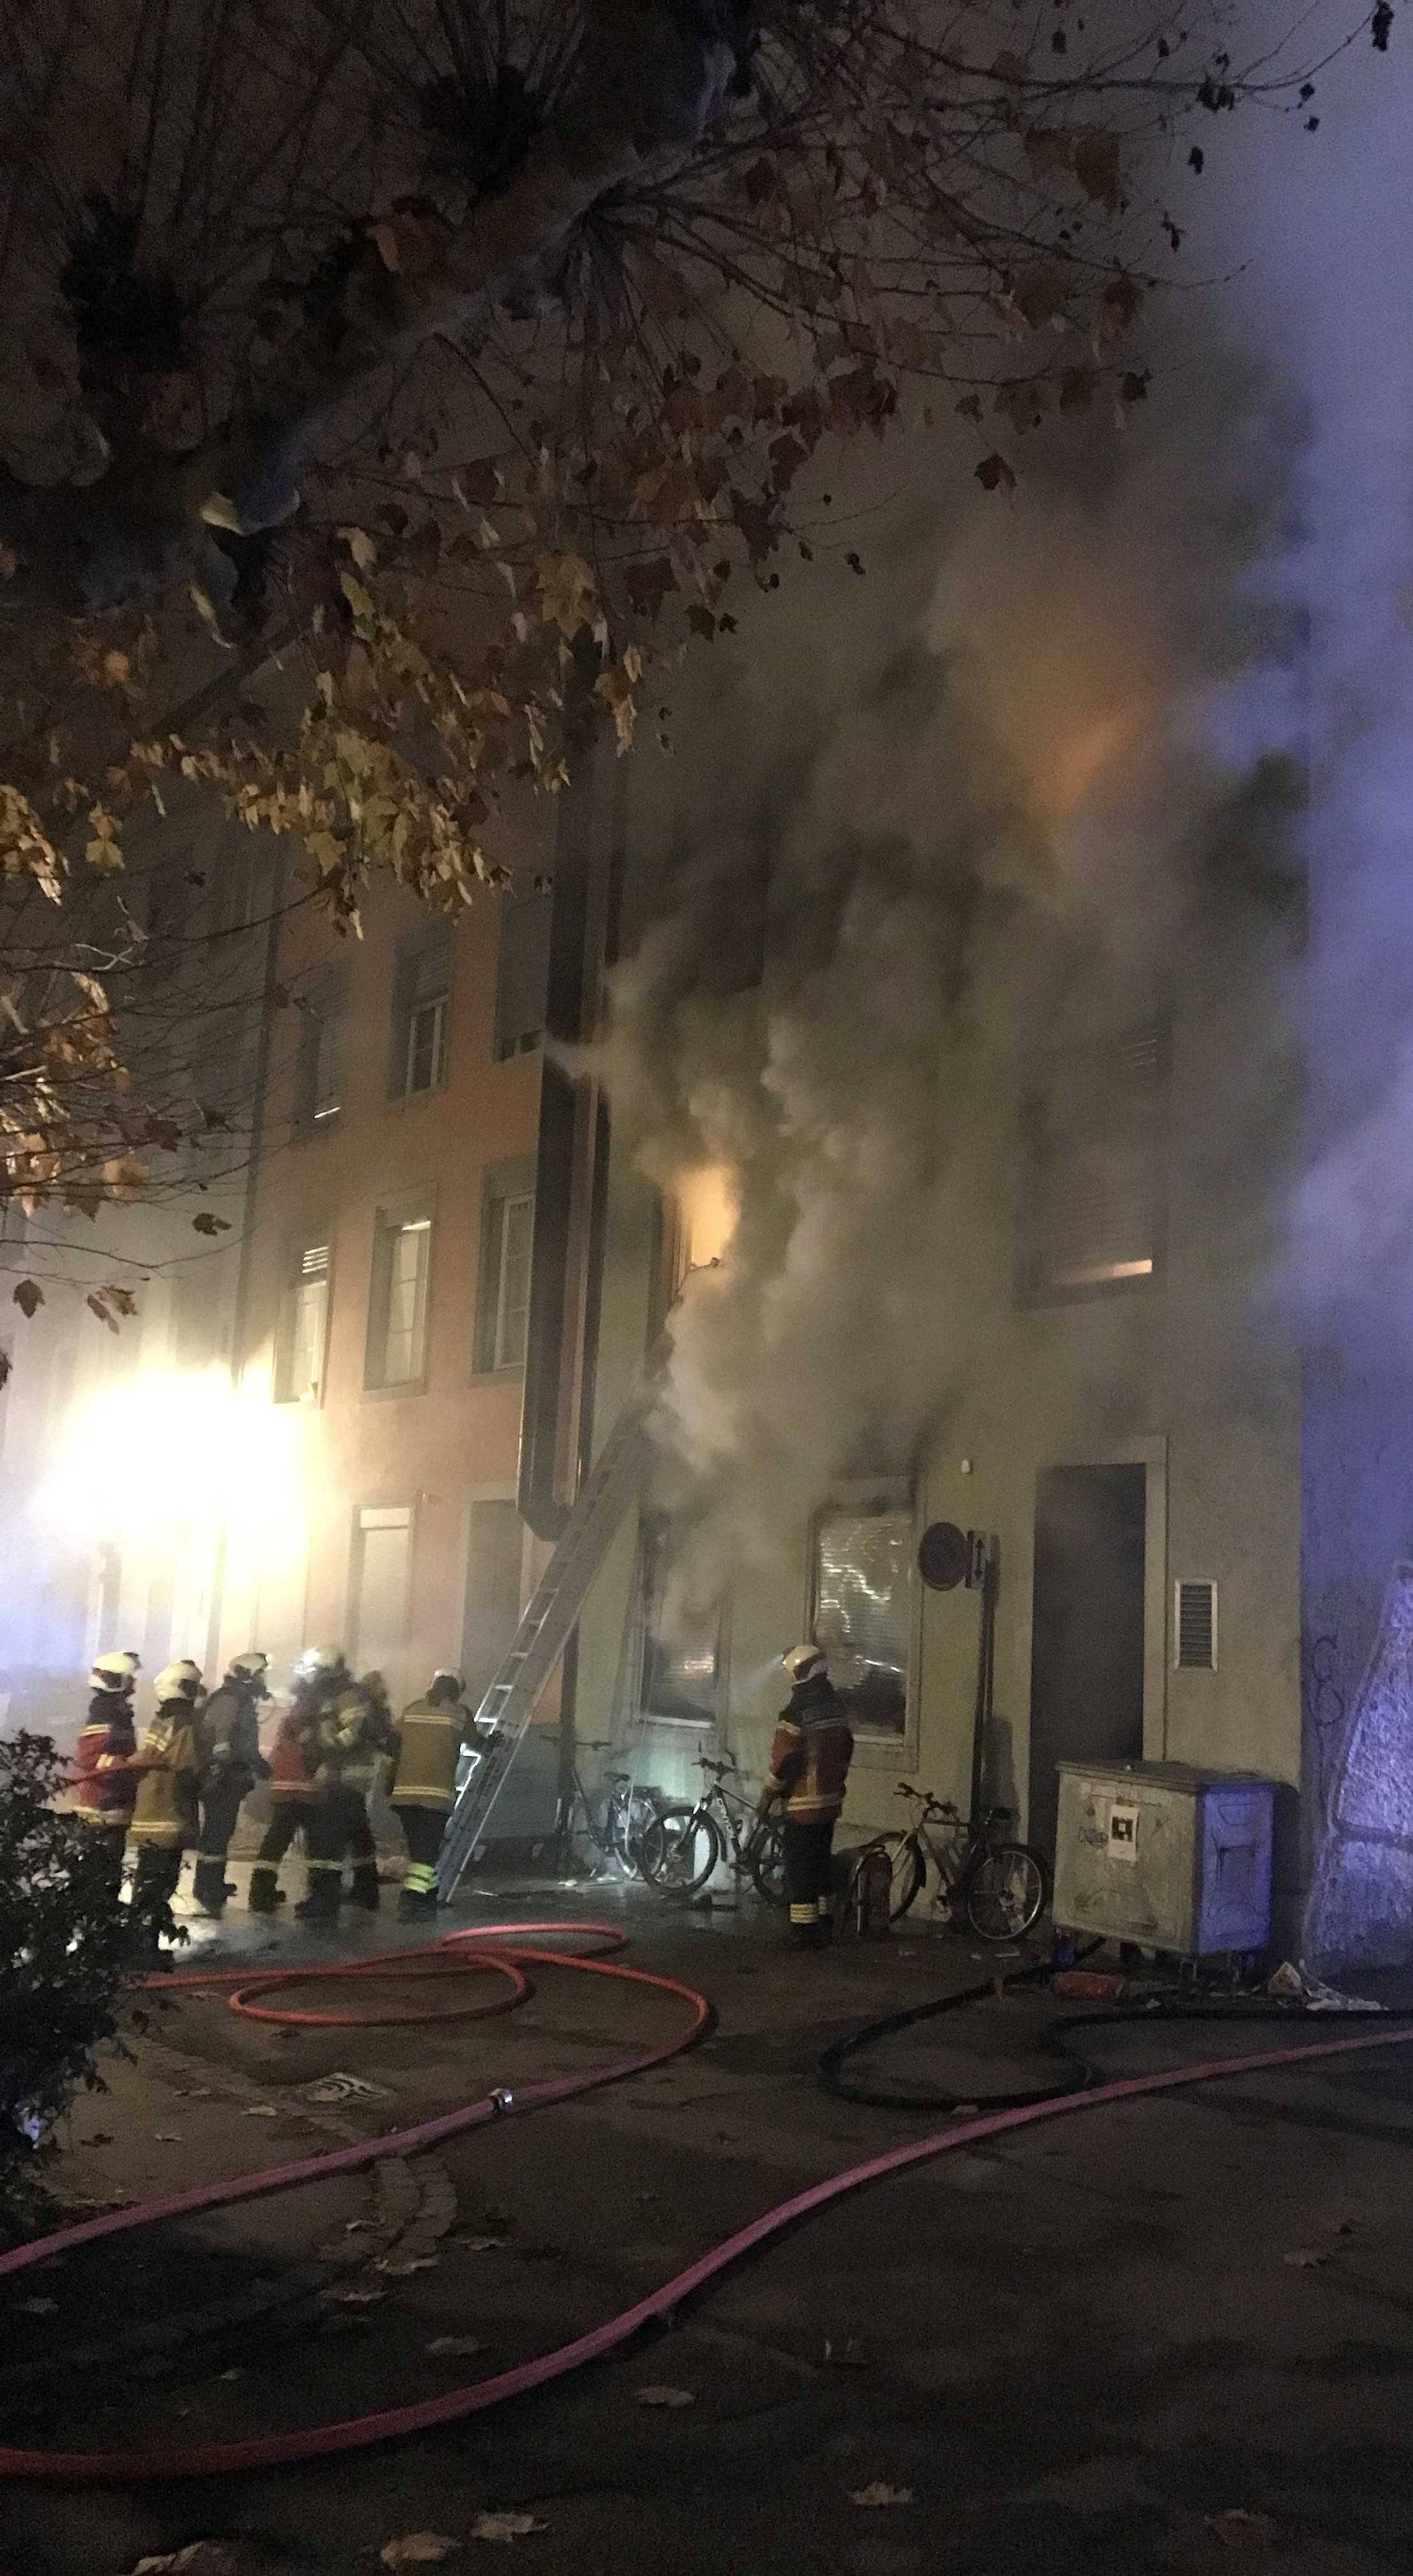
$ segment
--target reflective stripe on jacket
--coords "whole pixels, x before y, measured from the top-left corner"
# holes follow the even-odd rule
[[[73,1778],[76,1814],[87,1824],[126,1828],[136,1796],[139,1775],[130,1765],[137,1747],[130,1697],[125,1693],[99,1692],[94,1695],[76,1750]]]
[[[176,1850],[196,1841],[198,1816],[193,1712],[189,1700],[179,1699],[159,1704],[144,1736],[140,1757],[143,1766],[132,1817],[131,1834],[135,1843]]]
[[[843,1703],[823,1674],[798,1685],[777,1724],[764,1791],[772,1797],[783,1799],[786,1818],[795,1823],[818,1822],[837,1817],[842,1807],[854,1741]]]
[[[307,1704],[296,1701],[281,1720],[271,1754],[270,1796],[274,1802],[312,1801],[318,1792],[306,1756],[313,1715]]]
[[[449,1811],[455,1802],[457,1765],[462,1742],[472,1723],[465,1705],[458,1701],[435,1703],[425,1696],[414,1701],[403,1711],[395,1733],[396,1766],[389,1794],[391,1802]]]

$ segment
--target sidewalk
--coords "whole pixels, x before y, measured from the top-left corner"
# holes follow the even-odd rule
[[[1185,2576],[1258,2559],[1283,2576],[1404,2576],[1413,2542],[1409,2429],[1413,2263],[1406,2218],[1413,2136],[1413,2046],[1314,2073],[1273,2073],[1066,2118],[916,2170],[834,2207],[729,2276],[663,2335],[532,2399],[417,2442],[249,2480],[92,2496],[12,2488],[0,2496],[0,2567],[102,2576],[207,2535],[242,2540],[251,2569],[374,2570],[387,2539],[428,2529],[460,2541],[453,2568],[477,2564],[476,2516],[509,2507],[546,2526],[516,2540],[544,2576],[652,2565],[672,2576]],[[718,2027],[691,2055],[562,2109],[499,2123],[431,2156],[84,2253],[1,2294],[4,2414],[17,2436],[50,2443],[210,2438],[364,2411],[507,2366],[596,2323],[790,2191],[926,2129],[928,2122],[831,2101],[813,2081],[819,2048],[857,2023],[985,1974],[966,1942],[932,1932],[801,1960],[761,1916],[670,1915],[644,1890],[531,1888],[479,1892],[452,1920],[624,1919],[636,1962],[699,1982],[717,2003]],[[545,1971],[522,2012],[476,2025],[290,2035],[238,2020],[212,1999],[176,2004],[138,2065],[74,2117],[67,2190],[148,2193],[309,2150],[339,2129],[368,2135],[645,2037],[653,2003]],[[1047,2006],[1020,1998],[923,2029],[887,2069],[964,2090],[1041,2080],[1033,2051]],[[218,1947],[261,1964],[409,1945],[388,1911],[335,1942],[228,1917]],[[1106,2068],[1133,2072],[1190,2039],[1117,2029],[1102,2040]],[[339,2073],[379,2089],[338,2102],[312,2100]],[[680,2406],[643,2405],[652,2386],[686,2392]],[[1242,2046],[1206,2032],[1193,2054]],[[12,2379],[47,2354],[62,2371]],[[879,2486],[911,2501],[854,2503]]]

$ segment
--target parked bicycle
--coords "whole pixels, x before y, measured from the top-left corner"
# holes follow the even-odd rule
[[[638,1866],[645,1880],[660,1892],[687,1897],[702,1889],[728,1854],[736,1872],[747,1871],[761,1897],[778,1908],[786,1903],[783,1833],[777,1817],[758,1817],[753,1801],[726,1780],[743,1777],[737,1763],[700,1757],[699,1766],[711,1781],[695,1804],[666,1805],[642,1833],[638,1846]]]
[[[867,1854],[883,1849],[888,1853],[891,1873],[890,1921],[905,1917],[923,1887],[930,1862],[938,1881],[933,1903],[967,1922],[980,1939],[995,1943],[1013,1942],[1031,1929],[1043,1911],[1051,1891],[1046,1859],[1030,1845],[999,1839],[999,1829],[1014,1819],[1014,1809],[1002,1806],[985,1807],[968,1822],[954,1804],[900,1781],[898,1793],[913,1802],[917,1811],[908,1829],[876,1835],[854,1856],[853,1871],[857,1873]]]
[[[554,1842],[562,1861],[573,1863],[586,1841],[599,1856],[630,1873],[637,1867],[642,1833],[665,1811],[663,1792],[652,1785],[635,1785],[631,1771],[612,1768],[601,1775],[605,1795],[602,1812],[597,1812],[576,1764],[572,1765],[568,1790],[561,1793],[556,1814]],[[584,1740],[579,1748],[586,1753],[612,1749],[610,1743]]]

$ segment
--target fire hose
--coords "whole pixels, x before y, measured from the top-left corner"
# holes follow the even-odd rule
[[[1346,2057],[1409,2042],[1413,2029],[1384,2027],[1349,2037],[1333,2037],[1101,2082],[955,2121],[943,2129],[870,2157],[780,2202],[607,2322],[523,2364],[433,2397],[347,2419],[254,2438],[144,2451],[48,2451],[0,2447],[0,2475],[82,2483],[135,2483],[257,2470],[356,2450],[465,2419],[545,2386],[615,2351],[650,2325],[671,2325],[681,2304],[763,2244],[858,2189],[934,2159],[1052,2118],[1227,2078]],[[679,1980],[615,1964],[601,1952],[624,1947],[624,1936],[598,1924],[490,1926],[447,1935],[434,1949],[319,1969],[292,1967],[252,1977],[248,1970],[199,1972],[170,1982],[191,1987],[229,1984],[232,2008],[262,2018],[343,2026],[349,2015],[307,2015],[261,2002],[281,1987],[334,1978],[365,1980],[387,1972],[445,1975],[473,1967],[498,1974],[513,1992],[495,2000],[501,2008],[524,1992],[526,1964],[555,1965],[623,1980],[678,1997],[691,2007],[686,2024],[665,2041],[592,2070],[492,2093],[456,2111],[350,2146],[76,2223],[0,2256],[1,2278],[100,2238],[353,2170],[390,2156],[413,2153],[505,2116],[548,2106],[661,2063],[693,2044],[711,2024],[711,2007],[699,1992]],[[599,1954],[526,1946],[525,1934],[587,1935],[599,1943]],[[380,2021],[423,2017],[399,2012]]]

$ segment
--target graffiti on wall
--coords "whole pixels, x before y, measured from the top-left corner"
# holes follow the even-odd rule
[[[1394,1567],[1372,1649],[1348,1714],[1336,1679],[1338,1638],[1329,1631],[1313,1639],[1308,1659],[1306,1700],[1318,1837],[1306,1927],[1306,1952],[1314,1965],[1399,1964],[1413,1954],[1413,1564]]]

